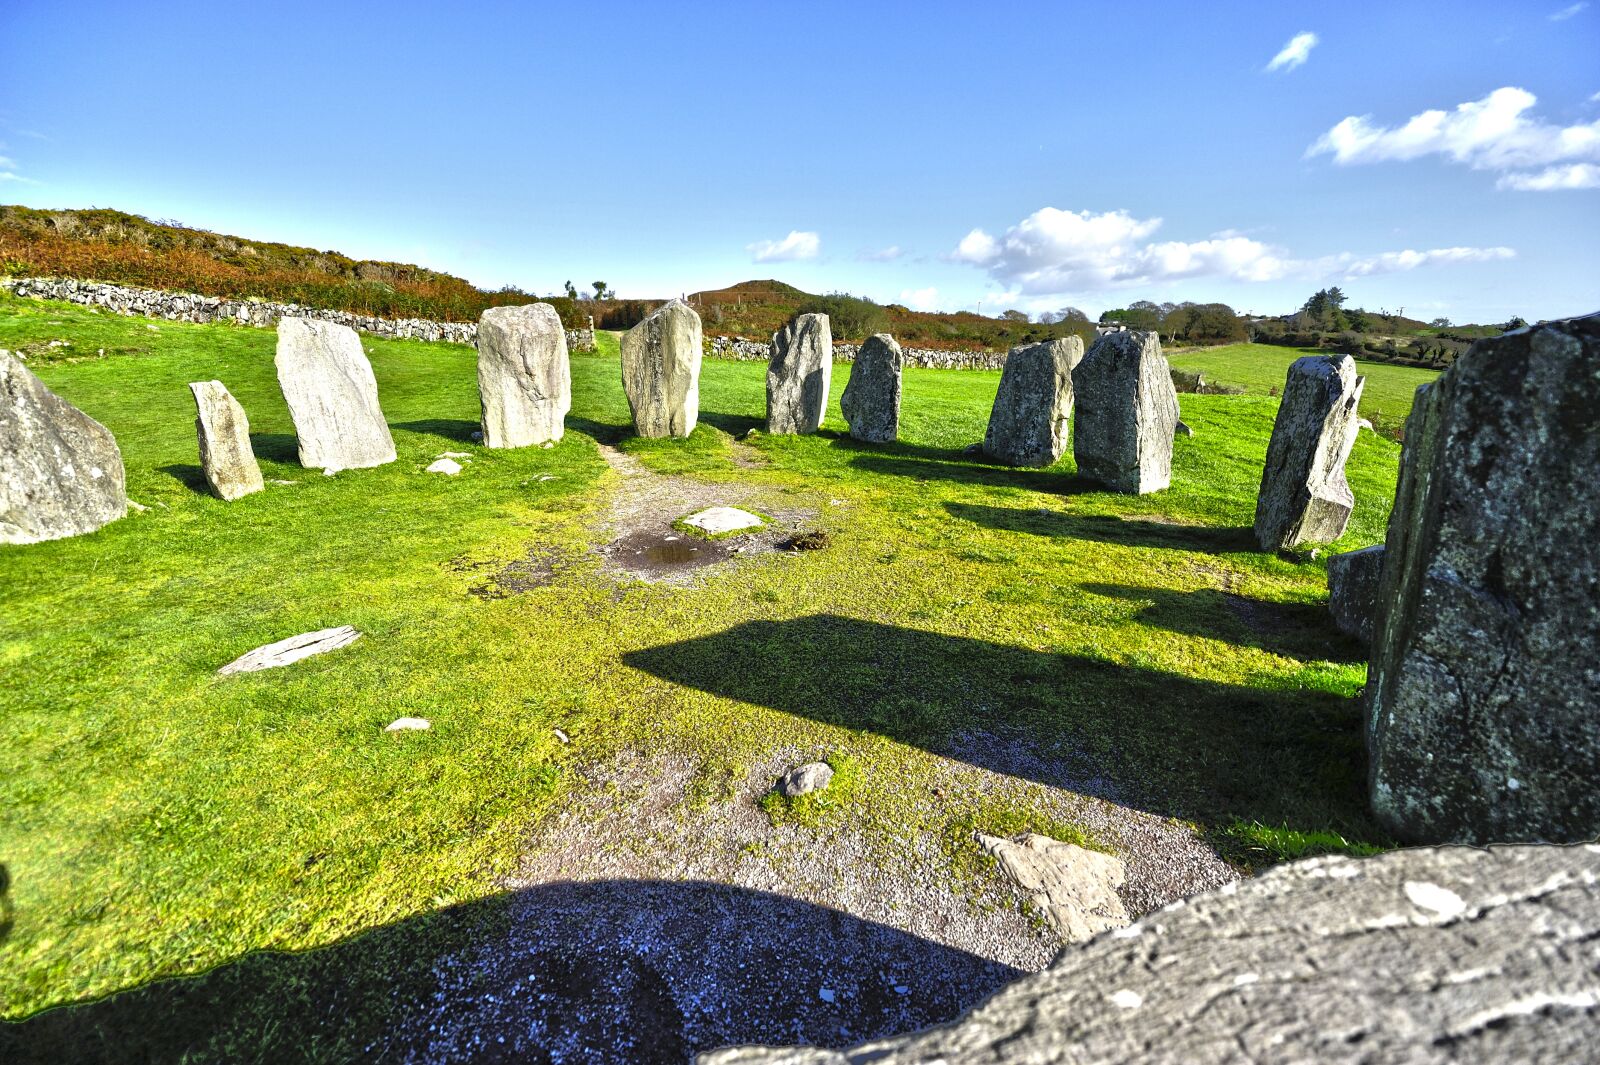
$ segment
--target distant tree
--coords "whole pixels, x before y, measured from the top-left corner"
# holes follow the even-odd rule
[[[1023,311],[1015,309],[1008,309],[999,316],[1002,320],[1010,322],[1024,324],[1028,323],[1030,319],[1027,313]]]
[[[1434,319],[1429,323],[1432,328],[1449,328],[1452,324],[1451,320],[1447,317],[1440,316]]]
[[[1518,329],[1525,328],[1528,324],[1525,319],[1519,316],[1515,316],[1508,321],[1502,327],[1503,331],[1508,332]]]
[[[579,299],[579,294],[572,282],[569,280],[564,283],[565,293],[568,298],[574,300]]]
[[[1315,328],[1330,331],[1342,331],[1351,327],[1348,317],[1341,308],[1347,297],[1337,286],[1327,289],[1319,290],[1308,299],[1301,309],[1307,324]]]
[[[1369,331],[1372,323],[1370,317],[1366,311],[1361,309],[1356,309],[1346,312],[1349,328],[1354,331],[1360,333]]]
[[[602,281],[594,281],[591,285],[595,291],[594,299],[599,300],[603,300],[615,294],[608,289],[606,282]]]

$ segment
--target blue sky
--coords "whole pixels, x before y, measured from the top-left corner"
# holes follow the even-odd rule
[[[844,290],[927,308],[1107,309],[1136,299],[1219,300],[1259,313],[1293,309],[1316,287],[1337,282],[1360,304],[1464,321],[1559,317],[1600,308],[1600,2],[1311,4],[736,4],[292,3],[74,3],[0,1],[0,201],[50,207],[108,206],[222,231],[434,266],[491,287],[511,283],[542,293],[603,278],[623,296],[662,296],[772,276],[814,291]]]

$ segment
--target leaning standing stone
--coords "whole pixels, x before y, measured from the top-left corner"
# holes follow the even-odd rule
[[[230,501],[263,489],[264,483],[260,469],[251,447],[248,418],[242,407],[221,382],[216,380],[189,384],[197,407],[196,425],[201,466],[208,485],[218,497]]]
[[[1357,410],[1365,379],[1357,375],[1354,360],[1349,356],[1306,356],[1291,364],[1267,452],[1254,523],[1254,532],[1263,551],[1287,550],[1305,543],[1328,543],[1342,536],[1355,502],[1345,478],[1344,468],[1358,431]]]
[[[1600,544],[1600,315],[1549,323],[1477,342],[1434,382],[1421,388],[1406,428],[1396,500],[1388,529],[1367,689],[1370,799],[1381,825],[1407,842],[1581,841],[1600,834]]]
[[[303,466],[333,472],[344,469],[372,467],[396,460],[393,441],[379,405],[375,378],[356,331],[347,326],[285,315],[278,325],[275,363],[278,379],[297,432],[299,456]]]
[[[1177,396],[1156,333],[1129,330],[1105,334],[1097,339],[1072,373],[1077,413],[1073,450],[1080,474],[1120,493],[1143,494],[1163,490],[1170,485],[1171,457],[1178,412]]]
[[[869,338],[858,351],[840,401],[841,412],[849,425],[850,435],[857,440],[876,443],[894,442],[897,438],[901,399],[901,385],[904,356],[898,343],[888,334],[876,334]]]
[[[703,351],[702,327],[698,314],[682,299],[671,300],[624,334],[621,344],[622,381],[638,435],[645,437],[689,437],[698,419],[698,381]]]
[[[518,448],[562,439],[565,416],[571,405],[571,382],[566,335],[556,310],[545,302],[525,306],[489,308],[481,315],[477,333],[478,373],[482,414],[483,444],[492,448]]]
[[[13,354],[0,349],[0,543],[25,544],[85,534],[125,515],[127,508],[123,463],[115,439],[105,427],[56,395]]]
[[[1041,467],[1054,464],[1065,451],[1074,401],[1072,374],[1084,355],[1083,341],[1075,336],[1013,348],[1008,353],[983,444],[984,453],[996,461],[1010,465]]]
[[[831,322],[826,314],[808,313],[799,315],[772,336],[766,381],[767,407],[767,432],[779,434],[804,434],[816,432],[825,416],[829,391],[832,360]]]

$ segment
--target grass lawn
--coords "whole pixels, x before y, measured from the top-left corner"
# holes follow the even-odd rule
[[[544,817],[571,793],[577,763],[644,746],[689,753],[707,790],[775,748],[793,744],[849,761],[851,788],[819,817],[853,817],[889,840],[915,829],[946,833],[960,865],[973,828],[1019,830],[1029,816],[956,797],[936,808],[905,800],[924,753],[974,725],[1017,729],[1043,752],[1070,750],[1094,763],[1134,805],[1192,824],[1237,862],[1381,840],[1365,815],[1358,692],[1366,677],[1360,652],[1327,622],[1323,563],[1258,554],[1248,530],[1276,401],[1264,395],[1180,397],[1195,437],[1176,440],[1173,489],[1140,499],[1097,492],[1076,478],[1070,456],[1050,471],[1012,471],[972,461],[961,449],[982,437],[998,373],[907,370],[901,444],[863,447],[845,439],[837,405],[849,368],[838,366],[823,434],[752,440],[769,464],[752,470],[733,464],[732,436],[762,423],[764,365],[706,360],[701,386],[702,424],[687,442],[631,439],[613,337],[573,363],[574,403],[566,437],[556,448],[492,452],[469,442],[479,414],[472,348],[365,338],[400,457],[393,465],[326,476],[297,466],[291,423],[274,379],[272,331],[118,318],[80,308],[0,297],[0,347],[22,351],[49,386],[112,429],[124,452],[130,497],[151,509],[79,538],[0,551],[0,854],[10,886],[0,949],[0,1015],[7,1019],[231,961],[263,948],[307,949],[493,894]],[[594,443],[612,441],[656,471],[755,484],[815,508],[828,548],[711,571],[691,589],[619,581],[592,554],[614,475]],[[221,378],[247,410],[265,477],[295,482],[228,504],[202,492],[188,381]],[[1358,507],[1341,550],[1381,541],[1393,493],[1399,445],[1362,433],[1348,467]],[[269,640],[344,623],[365,634],[353,647],[284,669],[220,680],[216,667]],[[411,954],[402,945],[341,971],[342,1011],[381,1013]],[[1297,352],[1241,345],[1180,361],[1263,391]],[[269,1060],[281,1017],[311,1008],[286,984],[218,1056]],[[496,568],[530,552],[563,560],[553,583],[498,600],[472,594]],[[1422,372],[1367,365],[1369,395],[1398,405]],[[455,479],[421,472],[443,450],[475,456]],[[385,735],[383,725],[404,714],[430,718],[431,732]],[[416,935],[461,935],[448,921],[412,923]],[[349,1045],[296,1048],[297,1054],[340,1058]]]

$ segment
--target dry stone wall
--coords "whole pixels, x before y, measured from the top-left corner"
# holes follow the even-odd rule
[[[970,351],[948,351],[907,347],[901,347],[904,365],[926,368],[951,369],[978,369],[997,370],[1004,368],[1007,353],[980,350]],[[710,357],[740,361],[768,361],[771,353],[769,342],[751,340],[740,337],[719,337],[710,337],[707,353]],[[833,345],[833,363],[853,363],[861,346],[835,341]]]

